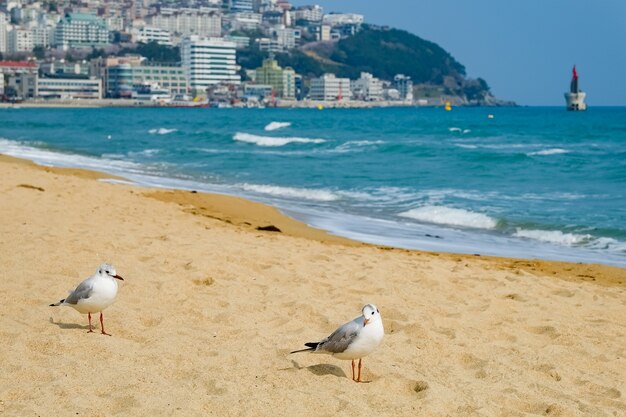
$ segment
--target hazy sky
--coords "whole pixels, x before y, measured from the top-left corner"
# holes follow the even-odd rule
[[[497,98],[513,100],[522,105],[564,105],[563,93],[569,89],[572,65],[576,64],[579,75],[580,88],[587,93],[587,104],[592,105],[626,105],[626,0],[377,0],[321,0],[313,1],[291,0],[294,5],[319,4],[327,11],[364,13],[366,22],[387,25],[403,29],[440,45],[465,66],[468,76],[485,78]]]

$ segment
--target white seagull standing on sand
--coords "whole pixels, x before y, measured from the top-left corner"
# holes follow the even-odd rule
[[[101,333],[105,335],[111,335],[106,333],[104,328],[102,311],[114,302],[118,291],[118,284],[116,280],[123,280],[123,278],[117,274],[114,266],[110,264],[104,263],[98,269],[95,274],[81,282],[73,291],[71,291],[68,297],[49,306],[57,306],[66,305],[72,307],[79,312],[83,314],[88,314],[89,324],[89,333],[93,332],[91,322],[91,313],[96,313],[100,311]]]
[[[290,352],[293,353],[309,351],[315,353],[325,353],[330,354],[339,359],[352,361],[352,379],[357,382],[361,382],[361,378],[362,358],[371,353],[382,341],[384,333],[382,318],[378,309],[375,304],[366,304],[362,310],[362,315],[356,318],[352,321],[344,324],[327,337],[319,342],[304,343],[309,348]],[[358,366],[358,376],[355,380],[355,359],[359,359]]]

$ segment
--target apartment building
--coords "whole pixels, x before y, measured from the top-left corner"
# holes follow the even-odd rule
[[[204,92],[206,88],[212,85],[221,83],[228,84],[239,84],[241,80],[238,71],[239,68],[236,62],[236,43],[223,40],[222,38],[204,38],[197,36],[190,36],[184,38],[181,44],[181,57],[186,76],[187,82],[190,89],[198,93]]]
[[[148,25],[154,28],[162,29],[170,33],[183,36],[194,35],[206,37],[217,37],[221,36],[222,28],[222,17],[220,13],[215,11],[188,9],[162,9],[160,13],[147,16],[145,19]]]
[[[100,47],[109,43],[109,32],[104,21],[95,15],[83,13],[69,13],[56,25],[55,34],[54,45],[59,47],[68,48],[93,47]]]
[[[27,52],[32,51],[34,46],[33,39],[33,34],[30,29],[26,29],[15,27],[10,31],[8,32],[7,41],[7,52],[12,54],[22,52]]]

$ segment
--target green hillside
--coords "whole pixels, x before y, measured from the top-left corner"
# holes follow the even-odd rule
[[[361,72],[368,72],[383,80],[392,80],[396,74],[404,74],[410,76],[416,85],[427,86],[428,92],[436,91],[441,95],[457,96],[463,102],[474,104],[494,104],[496,100],[490,93],[488,84],[480,78],[476,80],[466,78],[465,67],[440,46],[403,30],[369,25],[363,25],[362,29],[354,36],[335,42],[310,42],[295,50],[275,56],[281,67],[290,66],[298,73],[306,77],[317,77],[326,72],[353,79],[359,78]],[[259,66],[266,55],[253,47],[239,53],[239,63],[243,68],[253,69]]]

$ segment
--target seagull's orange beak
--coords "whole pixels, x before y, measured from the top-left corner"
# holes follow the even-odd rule
[[[368,324],[369,323],[369,319],[365,318],[364,321],[364,326]]]
[[[124,280],[121,276],[117,275],[115,275],[112,277],[120,280]]]

